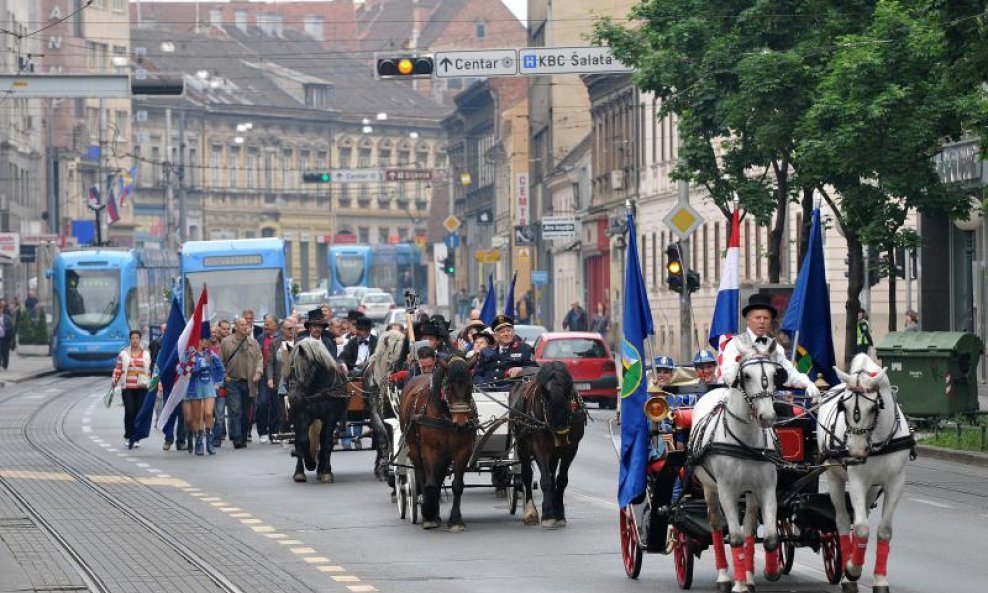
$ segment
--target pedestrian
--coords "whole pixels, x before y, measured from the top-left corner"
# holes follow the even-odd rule
[[[224,368],[218,356],[214,355],[210,347],[210,339],[204,337],[182,362],[189,365],[191,372],[189,384],[183,403],[183,414],[188,431],[193,437],[194,448],[189,449],[190,454],[194,452],[196,456],[203,456],[207,451],[210,456],[215,453],[211,437],[214,420],[214,406],[216,398],[216,385],[224,379]]]
[[[129,334],[130,344],[119,353],[112,377],[112,385],[114,389],[123,379],[122,396],[125,411],[124,416],[124,439],[131,449],[130,440],[133,435],[134,423],[138,412],[142,404],[149,383],[150,353],[141,346],[141,331],[133,330]]]
[[[272,390],[272,397],[271,416],[269,420],[269,440],[273,443],[279,438],[285,430],[285,411],[284,398],[287,393],[286,375],[285,371],[289,356],[296,339],[296,321],[290,317],[282,321],[280,326],[281,332],[279,336],[271,342],[265,369],[268,387]]]
[[[460,288],[456,295],[457,315],[461,323],[467,319],[467,318],[471,303],[470,297],[464,287],[460,287]]]
[[[606,305],[602,302],[598,301],[596,311],[590,322],[589,331],[598,333],[606,339],[610,328],[610,319],[608,314]]]
[[[33,312],[39,301],[32,291],[28,291],[24,303],[25,308],[28,312],[33,314]]]
[[[256,424],[260,443],[264,444],[270,442],[270,434],[276,425],[275,395],[274,383],[268,374],[269,368],[274,362],[271,352],[277,352],[277,344],[280,340],[278,322],[275,316],[269,313],[264,315],[263,322],[263,332],[259,344],[261,349],[264,371],[257,389],[257,397],[255,411]]]
[[[214,403],[214,422],[212,428],[210,437],[213,443],[214,448],[221,447],[223,441],[226,436],[226,401],[227,389],[223,382],[219,382],[216,387],[216,397]],[[221,349],[221,344],[224,334],[221,325],[225,323],[228,327],[230,323],[223,321],[217,323],[217,331],[210,336],[210,349],[222,362]]]
[[[6,304],[0,311],[0,366],[3,370],[7,370],[9,362],[9,356],[15,337],[14,321],[9,308]]]
[[[262,355],[258,344],[251,335],[251,327],[244,316],[235,321],[233,334],[223,339],[221,343],[221,359],[226,372],[226,378],[224,384],[226,388],[226,409],[228,416],[228,432],[235,449],[246,448],[246,438],[244,414],[248,414],[252,391],[262,375]]]
[[[919,318],[918,313],[914,310],[911,309],[906,312],[906,319],[905,324],[904,331],[909,332],[920,332],[919,322]]]
[[[375,350],[377,346],[377,337],[369,334],[373,324],[370,318],[362,317],[357,319],[355,324],[354,335],[344,348],[339,357],[340,360],[345,363],[350,370],[360,369],[362,370],[368,358]]]
[[[868,314],[863,308],[859,308],[857,319],[857,338],[855,352],[868,354],[870,349],[873,345],[873,339],[870,330],[870,324],[868,320]]]
[[[564,319],[562,325],[563,328],[570,331],[587,331],[588,325],[588,321],[586,312],[580,305],[578,301],[573,301],[570,309]]]

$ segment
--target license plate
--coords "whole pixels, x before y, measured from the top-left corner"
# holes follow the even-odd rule
[[[577,391],[588,391],[592,388],[590,383],[575,383],[574,385]]]

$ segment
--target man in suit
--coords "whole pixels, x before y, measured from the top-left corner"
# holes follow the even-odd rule
[[[353,369],[362,368],[365,364],[370,356],[375,350],[377,345],[377,337],[370,334],[373,324],[369,318],[365,317],[359,317],[354,324],[354,332],[352,337],[344,347],[339,359],[346,364],[349,369]]]
[[[534,349],[515,335],[513,319],[506,315],[497,315],[491,325],[498,343],[478,354],[477,369],[474,376],[474,383],[495,383],[519,376],[523,368],[537,366],[534,356]]]

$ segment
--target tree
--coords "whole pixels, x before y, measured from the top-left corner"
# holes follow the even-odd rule
[[[911,211],[941,212],[953,218],[966,217],[971,207],[970,197],[943,184],[932,159],[946,139],[958,138],[968,129],[984,129],[986,106],[977,77],[962,78],[953,73],[947,36],[952,26],[937,9],[937,0],[878,1],[863,31],[840,36],[816,91],[817,98],[799,125],[801,140],[797,150],[801,177],[806,181],[813,179],[836,213],[836,220],[847,240],[850,266],[847,300],[846,344],[854,344],[855,333],[854,317],[860,305],[862,245],[868,245],[884,253],[894,253],[896,247],[916,242],[914,235],[901,229]],[[890,314],[896,316],[893,293]],[[851,351],[849,347],[844,359],[849,360]]]

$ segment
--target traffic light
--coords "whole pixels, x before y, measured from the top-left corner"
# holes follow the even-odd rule
[[[330,172],[327,171],[323,172],[303,172],[303,183],[327,183],[331,182],[331,176]]]
[[[667,275],[667,285],[670,290],[682,293],[684,284],[682,255],[681,252],[681,247],[679,243],[671,243],[666,250],[667,261],[666,265]]]
[[[391,57],[377,58],[376,63],[376,73],[378,78],[430,77],[432,76],[434,68],[434,62],[432,57],[424,56],[395,56]]]
[[[145,79],[143,80],[133,79],[130,81],[131,95],[146,96],[172,96],[183,95],[184,91],[184,79]]]
[[[443,270],[446,274],[451,275],[455,275],[455,257],[452,252],[444,258],[443,263]]]
[[[701,277],[698,271],[691,270],[687,272],[687,289],[689,293],[693,293],[699,290],[701,281]]]

